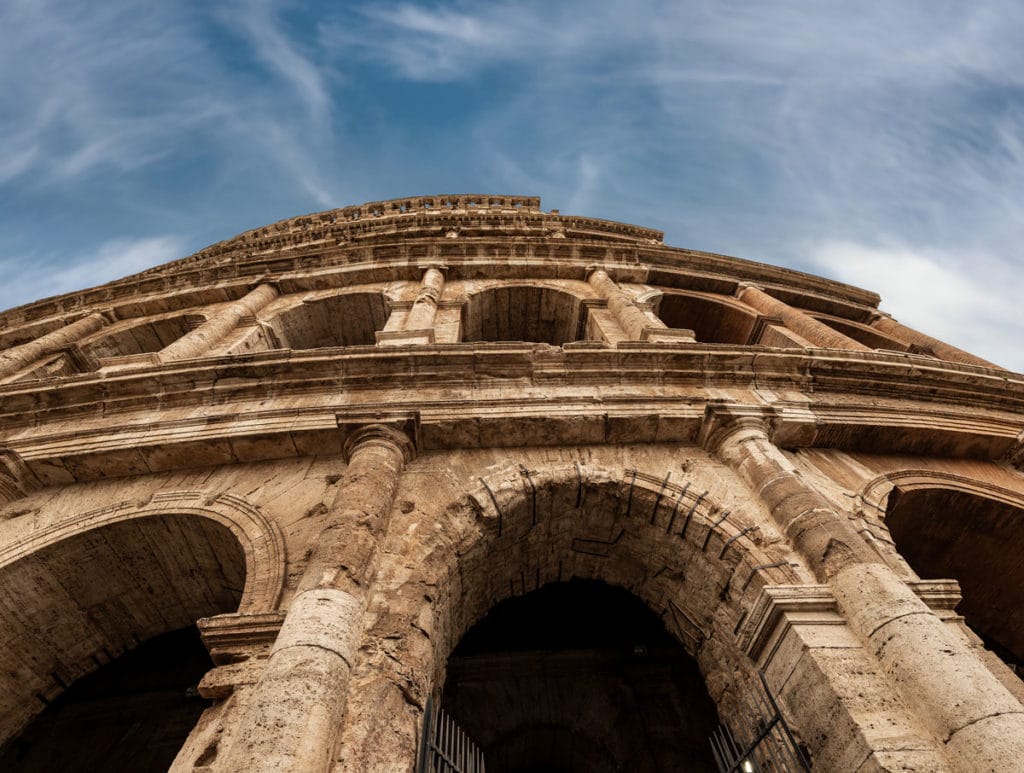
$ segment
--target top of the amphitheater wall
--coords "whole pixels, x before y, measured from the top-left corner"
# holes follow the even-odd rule
[[[247,231],[204,248],[196,253],[99,286],[41,300],[0,312],[0,325],[7,327],[79,311],[132,297],[171,291],[182,282],[208,284],[293,272],[309,254],[354,249],[373,261],[372,253],[395,243],[444,238],[462,242],[475,239],[510,239],[519,243],[544,241],[553,246],[546,259],[558,261],[558,244],[597,244],[591,255],[603,245],[616,253],[632,252],[634,261],[653,270],[699,270],[745,281],[759,282],[871,308],[877,307],[880,299],[875,293],[806,273],[740,258],[664,245],[663,231],[603,219],[561,214],[557,209],[542,211],[540,196],[461,194],[407,197],[362,204],[293,217]],[[361,261],[345,260],[348,266]]]

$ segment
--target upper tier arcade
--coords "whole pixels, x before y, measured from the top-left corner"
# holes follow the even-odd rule
[[[492,401],[503,421],[529,422],[533,412],[563,411],[580,429],[590,414],[602,423],[637,400],[658,397],[663,415],[680,415],[671,438],[693,441],[697,425],[687,417],[734,390],[751,390],[772,404],[793,443],[911,448],[925,436],[903,431],[916,421],[935,447],[1000,458],[1019,446],[1017,413],[1024,405],[1024,382],[990,363],[879,313],[876,294],[813,275],[732,257],[665,246],[660,231],[543,210],[537,197],[462,195],[404,198],[296,217],[241,234],[190,256],[105,285],[33,303],[0,314],[0,418],[9,428],[38,426],[60,417],[108,423],[106,416],[145,409],[155,398],[182,411],[193,405],[228,416],[230,404],[268,405],[283,399],[298,416],[320,415],[325,393],[335,401],[332,416],[344,406],[368,409],[415,402],[426,438],[445,443],[453,426],[479,421],[477,400]],[[47,458],[57,450],[36,434],[29,444]],[[907,399],[914,401],[921,420],[908,418]],[[497,439],[511,443],[520,429]]]

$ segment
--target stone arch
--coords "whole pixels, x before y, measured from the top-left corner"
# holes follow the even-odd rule
[[[0,672],[0,741],[16,737],[31,720],[73,684],[143,644],[171,632],[192,629],[199,618],[230,612],[261,610],[276,602],[284,576],[281,537],[266,519],[240,499],[228,496],[210,498],[194,492],[163,492],[147,502],[125,502],[67,519],[7,546],[0,556],[0,615],[3,619],[4,667]]]
[[[755,679],[752,662],[739,648],[735,635],[764,586],[801,583],[797,573],[772,545],[762,545],[758,529],[741,514],[722,510],[697,483],[629,469],[614,471],[581,463],[533,470],[511,465],[480,478],[461,499],[451,503],[439,516],[407,526],[381,580],[388,586],[388,610],[379,610],[368,626],[359,688],[350,692],[349,719],[341,738],[342,769],[371,766],[376,754],[387,760],[413,753],[427,696],[444,685],[448,657],[468,630],[499,602],[560,580],[595,579],[627,590],[663,621],[667,630],[699,664],[706,688],[724,719],[740,716],[740,695]]]
[[[953,473],[927,470],[905,470],[878,477],[867,484],[861,495],[865,510],[881,521],[900,554],[923,579],[954,578],[960,585],[963,598],[957,609],[985,643],[1011,665],[1024,668],[1024,562],[1020,557],[1024,549],[1024,494],[997,485]]]
[[[265,612],[276,608],[284,585],[286,558],[284,540],[277,524],[244,499],[224,493],[215,496],[199,491],[156,492],[147,502],[129,500],[72,516],[19,540],[11,541],[0,553],[0,572],[5,567],[38,551],[80,534],[112,524],[139,518],[177,514],[204,518],[221,524],[235,536],[244,554],[245,566],[245,585],[241,593],[238,611],[244,613]]]
[[[667,290],[657,301],[656,314],[670,328],[692,329],[697,342],[742,345],[748,344],[754,334],[759,316],[757,312],[735,299],[708,293]]]
[[[100,359],[158,352],[206,321],[207,315],[193,311],[125,321],[103,329],[81,343],[81,350],[89,356]]]
[[[463,503],[480,527],[456,546],[437,608],[434,667],[441,670],[458,641],[491,610],[508,600],[573,579],[600,581],[625,590],[654,614],[700,669],[706,689],[721,715],[736,720],[738,695],[747,688],[753,667],[736,645],[734,633],[765,585],[798,582],[790,565],[769,556],[759,543],[758,529],[741,514],[723,510],[694,484],[630,469],[615,471],[579,464],[537,471],[515,466],[481,479]],[[435,690],[443,681],[440,671],[435,672]]]
[[[587,338],[588,313],[584,304],[585,296],[567,287],[548,285],[541,281],[531,282],[503,282],[480,288],[468,294],[461,310],[461,341],[468,342],[522,341],[547,344],[557,346]]]
[[[270,328],[269,335],[276,347],[300,350],[331,347],[370,346],[376,343],[376,332],[382,330],[390,314],[390,305],[384,292],[378,289],[363,288],[325,295],[308,296],[283,307],[279,306],[264,320],[264,328]]]

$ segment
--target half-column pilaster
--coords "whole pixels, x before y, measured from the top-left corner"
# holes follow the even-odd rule
[[[636,341],[682,340],[693,341],[693,331],[667,328],[663,323],[657,323],[640,309],[629,295],[602,269],[596,269],[591,272],[588,278],[588,282],[599,297],[605,301],[609,309],[628,339]]]
[[[741,283],[736,294],[738,299],[765,315],[779,318],[791,330],[816,346],[828,348],[872,351],[868,347],[831,328],[800,310],[795,308],[784,302],[773,297],[754,285]]]
[[[72,323],[33,340],[0,352],[0,377],[11,375],[27,367],[45,356],[54,354],[64,348],[74,344],[84,337],[93,333],[109,323],[109,319],[102,313],[92,313]]]
[[[382,346],[433,343],[435,338],[434,327],[437,308],[444,290],[445,278],[442,266],[428,266],[424,272],[416,298],[403,319],[399,329],[379,331],[377,335],[377,343]]]
[[[957,770],[1000,770],[1008,759],[1024,759],[1024,707],[976,657],[968,642],[939,618],[858,535],[851,523],[802,477],[769,436],[766,423],[756,408],[718,406],[710,408],[703,432],[705,446],[719,455],[767,504],[772,515],[821,580],[828,584],[846,621],[891,678],[906,706],[910,706]]]
[[[408,435],[397,427],[373,423],[357,429],[346,441],[347,464],[337,496],[329,507],[296,592],[256,688],[236,740],[218,768],[225,770],[314,772],[326,770],[344,711],[353,657],[359,643],[370,584],[375,573],[403,466],[412,458],[414,447]]]
[[[220,311],[198,327],[170,344],[159,352],[159,361],[166,362],[203,356],[217,343],[234,330],[243,318],[255,314],[278,297],[278,290],[272,284],[261,284],[241,298]]]
[[[923,352],[931,354],[940,359],[948,361],[976,365],[993,368],[1000,367],[994,364],[935,338],[906,326],[884,313],[878,312],[870,322],[871,326],[882,332],[906,343]]]

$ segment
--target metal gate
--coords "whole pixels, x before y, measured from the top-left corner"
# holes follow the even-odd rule
[[[746,726],[736,728],[736,733],[723,723],[712,735],[710,741],[720,773],[798,773],[811,770],[811,766],[801,747],[797,744],[769,688],[763,673],[758,671],[764,694],[755,693],[751,696],[741,696],[747,718]]]
[[[440,707],[435,707],[432,698],[428,698],[426,706],[418,756],[417,773],[485,773],[484,757],[477,745]]]

